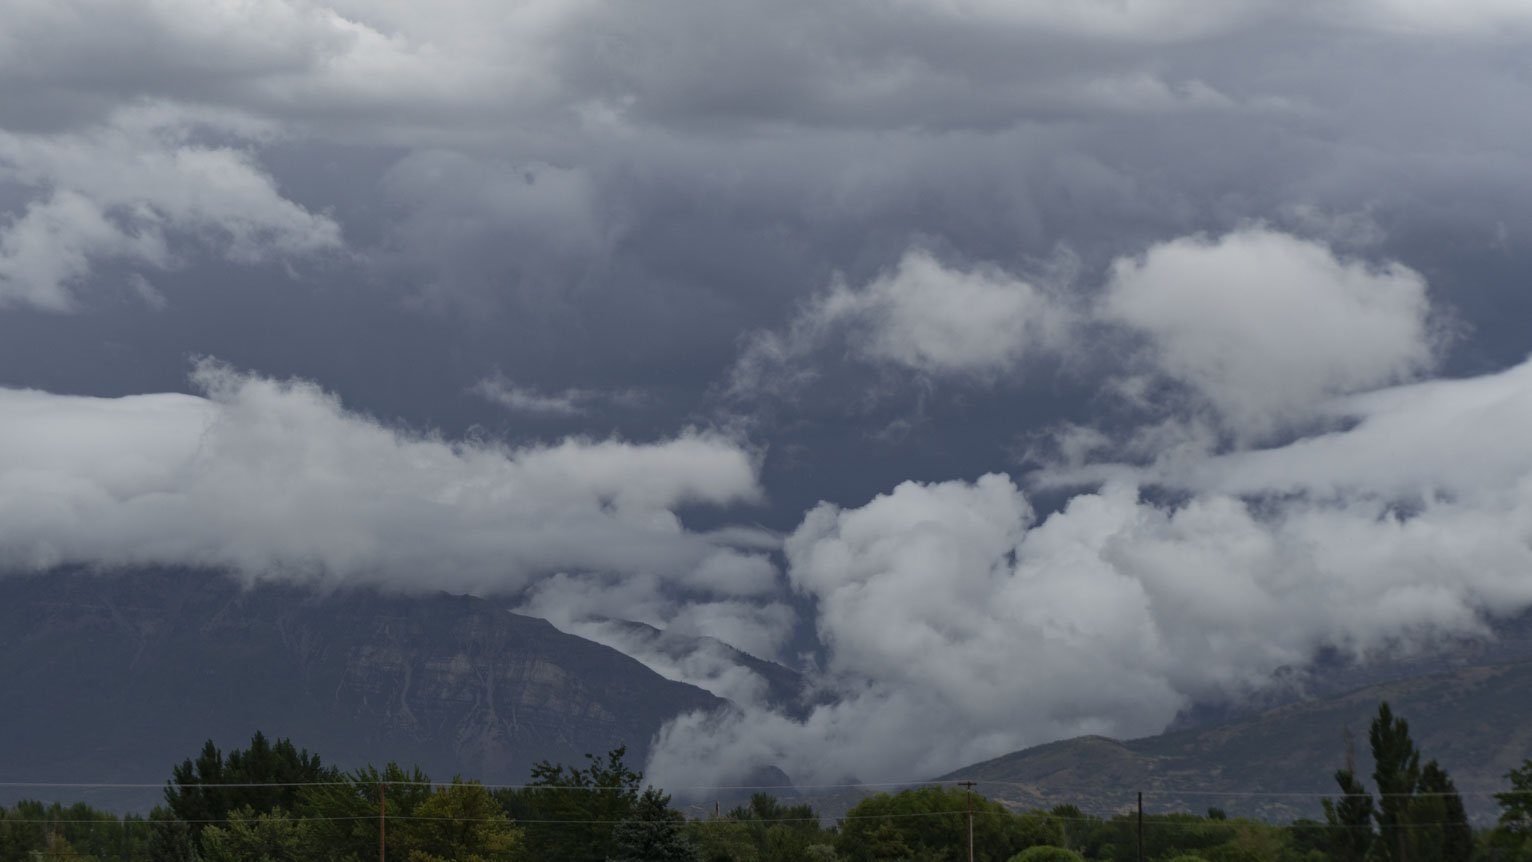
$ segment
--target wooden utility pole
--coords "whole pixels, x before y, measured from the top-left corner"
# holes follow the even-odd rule
[[[976,783],[970,780],[957,783],[961,786],[964,786],[967,790],[968,846],[968,858],[969,862],[973,862],[974,858],[973,820],[972,799],[972,790]]]
[[[386,792],[384,783],[379,782],[379,795],[380,799],[379,820],[379,862],[385,862],[385,828],[386,826],[385,815]]]
[[[1137,792],[1137,856],[1138,862],[1143,862],[1143,808],[1142,791]]]

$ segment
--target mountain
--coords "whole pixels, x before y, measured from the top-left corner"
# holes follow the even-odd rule
[[[1335,796],[1334,771],[1345,763],[1349,730],[1359,773],[1370,780],[1372,765],[1366,733],[1380,701],[1388,700],[1395,714],[1406,719],[1423,760],[1435,758],[1453,776],[1471,816],[1482,822],[1492,818],[1497,809],[1492,794],[1508,787],[1502,775],[1532,753],[1532,660],[1504,664],[1467,667],[1360,688],[1344,694],[1292,703],[1219,725],[1123,742],[1097,737],[1084,737],[1033,747],[957,770],[942,779],[978,781],[977,790],[1016,808],[1034,808],[1070,802],[1091,813],[1108,814],[1129,809],[1143,790],[1146,811],[1203,811],[1213,805],[1230,813],[1279,821],[1321,816],[1320,796]]]
[[[1167,731],[1188,730],[1227,722],[1264,709],[1270,709],[1295,702],[1344,694],[1361,687],[1475,666],[1508,663],[1532,659],[1532,611],[1508,617],[1486,620],[1490,635],[1440,636],[1425,646],[1410,650],[1381,650],[1360,660],[1346,652],[1324,649],[1307,665],[1279,669],[1269,686],[1243,699],[1216,703],[1193,704],[1176,717]]]
[[[545,621],[508,612],[486,600],[442,594],[405,596],[358,589],[323,594],[283,583],[247,586],[208,572],[160,569],[95,574],[76,570],[0,577],[0,684],[8,707],[0,711],[0,781],[157,783],[168,778],[173,764],[194,755],[208,737],[224,748],[245,746],[254,730],[285,737],[346,768],[392,760],[420,765],[436,778],[460,773],[494,783],[522,783],[536,760],[574,761],[626,744],[630,766],[642,767],[650,740],[664,721],[685,710],[719,708],[724,702],[699,688],[664,679],[618,651],[561,632]],[[94,802],[143,809],[155,803],[157,790],[86,794]],[[17,791],[15,796],[49,797],[47,790]]]

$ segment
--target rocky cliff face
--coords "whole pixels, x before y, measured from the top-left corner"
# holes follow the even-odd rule
[[[581,755],[628,745],[630,765],[642,766],[651,737],[667,718],[687,710],[717,708],[723,702],[696,687],[665,680],[616,650],[560,632],[544,621],[509,613],[487,601],[458,595],[392,596],[369,590],[321,595],[287,584],[246,587],[218,575],[193,571],[137,571],[99,574],[68,572],[0,577],[0,688],[8,705],[0,714],[0,781],[158,782],[210,737],[223,747],[245,745],[254,729],[285,737],[345,767],[395,760],[418,764],[439,779],[461,774],[497,783],[525,782],[530,765],[540,759],[583,762]]]

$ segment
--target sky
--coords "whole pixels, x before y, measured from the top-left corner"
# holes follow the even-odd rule
[[[1525,278],[1532,252],[1532,6],[1513,0],[847,0],[841,2],[506,0],[0,0],[0,499],[0,567],[192,565],[242,576],[492,595],[734,700],[733,712],[679,717],[656,740],[649,777],[671,786],[724,782],[775,765],[800,783],[916,780],[1022,747],[1081,734],[1150,735],[1194,704],[1239,703],[1326,653],[1364,662],[1476,637],[1532,606],[1532,296]],[[680,659],[614,619],[709,638],[804,671],[815,706],[787,711],[713,640]]]

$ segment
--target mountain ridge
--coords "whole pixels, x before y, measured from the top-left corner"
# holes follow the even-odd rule
[[[21,707],[0,711],[0,760],[9,781],[145,782],[168,778],[172,765],[194,754],[207,738],[224,747],[244,745],[257,728],[271,737],[287,737],[345,769],[388,760],[417,764],[443,780],[459,773],[495,783],[523,783],[536,760],[583,762],[582,755],[627,745],[629,763],[641,767],[651,738],[666,719],[685,711],[720,708],[725,702],[696,687],[665,679],[619,651],[561,632],[545,620],[510,613],[481,598],[440,594],[402,596],[365,588],[322,593],[283,583],[242,584],[212,573],[189,570],[149,570],[109,573],[75,571],[0,576],[0,684]],[[141,809],[148,793],[115,795]]]
[[[1358,773],[1366,779],[1373,770],[1365,734],[1381,700],[1390,702],[1395,714],[1407,720],[1423,761],[1437,758],[1453,777],[1473,818],[1483,823],[1493,818],[1496,807],[1492,794],[1505,790],[1504,773],[1532,754],[1532,727],[1524,719],[1532,705],[1532,659],[1491,665],[1477,665],[1365,686],[1340,695],[1296,701],[1216,725],[1121,741],[1098,736],[1077,737],[1023,749],[945,773],[937,781],[974,780],[978,791],[1018,809],[1069,803],[1089,813],[1106,815],[1130,809],[1142,790],[1147,811],[1200,811],[1216,806],[1230,813],[1278,821],[1321,816],[1320,797],[1338,795],[1332,774],[1346,763],[1349,730]]]

